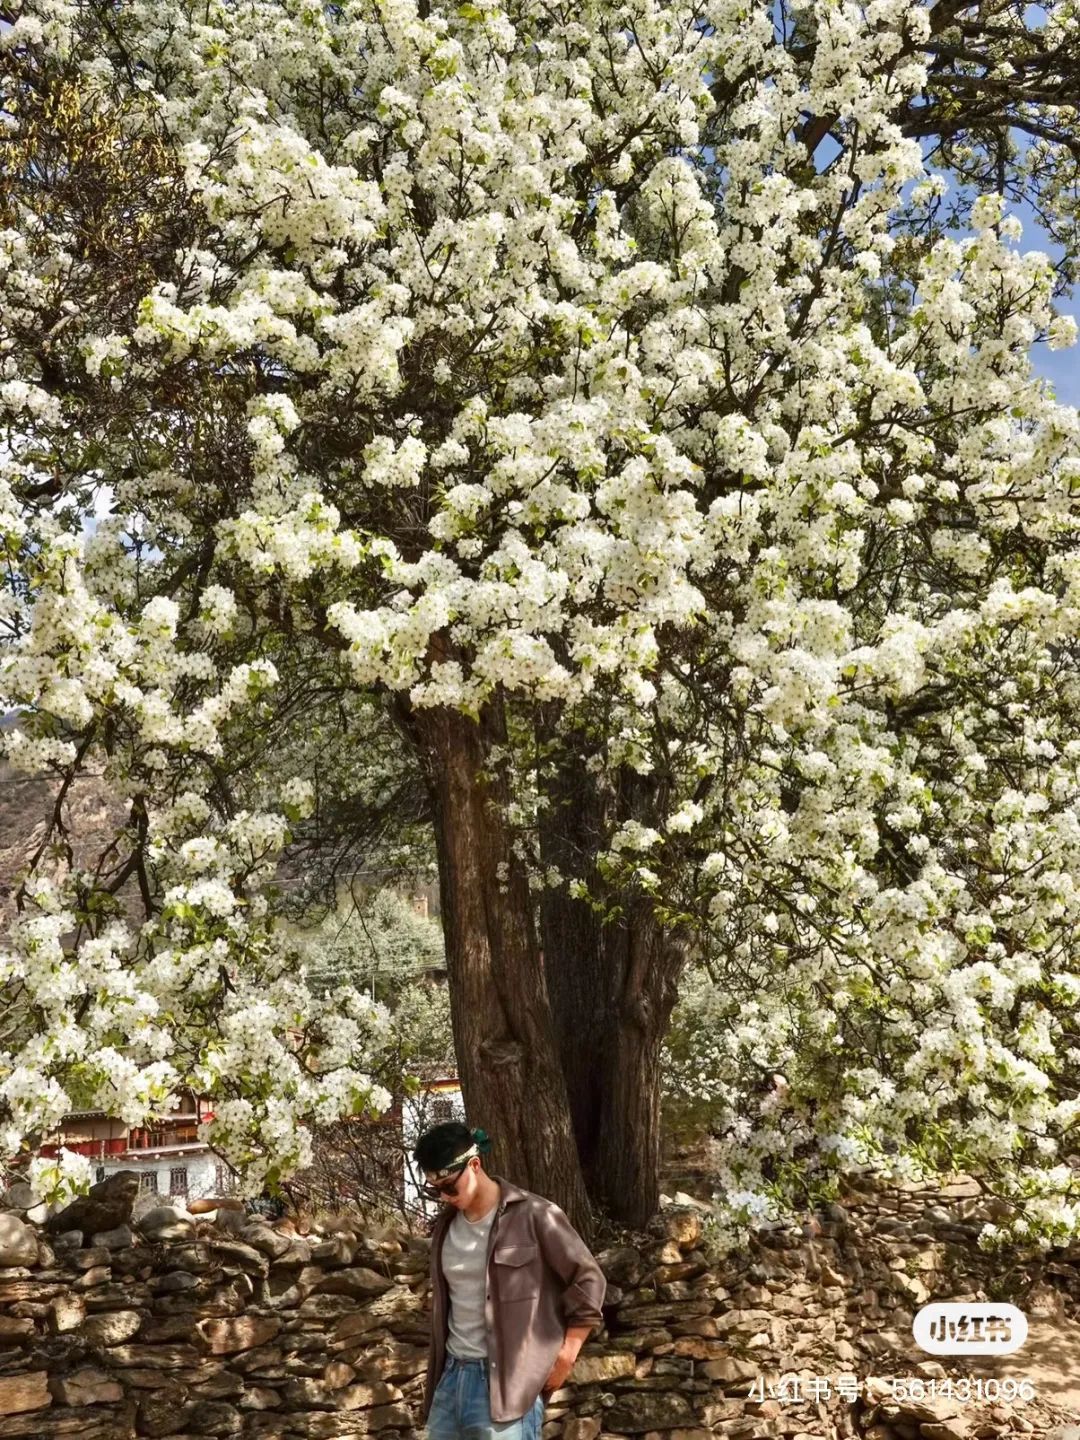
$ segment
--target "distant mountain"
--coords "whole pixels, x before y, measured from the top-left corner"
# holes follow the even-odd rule
[[[56,808],[62,782],[57,779],[28,776],[0,761],[0,916],[6,921],[13,911],[15,895],[25,870],[40,849]],[[100,773],[81,775],[68,789],[60,809],[60,817],[77,865],[92,867],[127,818],[128,806],[111,795]],[[42,855],[41,864],[46,873],[55,871],[60,855]],[[10,716],[4,716],[2,724],[10,729]]]

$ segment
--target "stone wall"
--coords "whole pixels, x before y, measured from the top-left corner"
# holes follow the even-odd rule
[[[26,1220],[17,1186],[0,1215],[0,1436],[124,1440],[130,1437],[328,1437],[375,1434],[381,1440],[420,1440],[413,1422],[423,1385],[427,1340],[428,1244],[404,1233],[359,1235],[343,1225],[302,1234],[289,1221],[272,1225],[227,1208],[198,1217],[159,1207],[126,1224],[109,1205],[84,1208],[43,1227]],[[973,1244],[981,1222],[971,1184],[925,1191],[865,1186],[798,1228],[763,1228],[743,1253],[711,1265],[701,1245],[701,1214],[692,1204],[669,1205],[642,1234],[623,1234],[597,1254],[609,1279],[605,1329],[584,1347],[571,1380],[547,1407],[543,1440],[692,1440],[865,1435],[867,1440],[944,1440],[1030,1434],[1080,1440],[1060,1427],[1080,1418],[1068,1390],[1042,1387],[1028,1404],[972,1404],[940,1399],[892,1404],[890,1378],[1024,1374],[1030,1358],[1021,1350],[1011,1371],[999,1361],[948,1368],[913,1348],[911,1315],[927,1298],[1012,1299],[1056,1340],[1071,1320],[1075,1270],[1069,1257],[984,1256]],[[816,1399],[770,1397],[768,1386],[793,1373],[817,1385]],[[837,1391],[845,1373],[860,1382],[856,1399]]]

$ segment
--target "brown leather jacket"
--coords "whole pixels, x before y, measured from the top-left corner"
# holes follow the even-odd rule
[[[601,1326],[606,1283],[603,1272],[561,1208],[551,1201],[492,1174],[502,1192],[489,1235],[485,1313],[488,1338],[490,1414],[495,1423],[518,1419],[530,1410],[552,1368],[569,1326]],[[443,1239],[456,1211],[448,1205],[438,1216],[431,1236],[431,1336],[427,1373],[420,1423],[426,1422],[436,1387],[444,1371],[450,1297],[440,1261]]]

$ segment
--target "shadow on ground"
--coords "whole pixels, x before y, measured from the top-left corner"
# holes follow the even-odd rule
[[[971,1371],[972,1376],[1025,1379],[1032,1382],[1040,1398],[1080,1411],[1080,1322],[1062,1315],[1051,1317],[1030,1317],[1028,1335],[1024,1344],[1015,1354],[998,1358],[981,1357],[977,1365],[973,1359]]]

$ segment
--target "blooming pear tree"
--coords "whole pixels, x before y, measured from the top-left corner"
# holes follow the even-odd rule
[[[32,529],[16,523],[9,532],[9,558],[22,558],[30,606],[8,612],[24,637],[6,670],[6,696],[29,717],[7,736],[7,759],[16,770],[72,775],[96,747],[108,781],[130,800],[130,820],[90,870],[76,865],[58,803],[50,851],[23,883],[2,966],[5,1003],[2,1078],[7,1154],[48,1133],[71,1107],[99,1107],[135,1126],[160,1113],[178,1085],[191,1086],[215,1102],[206,1136],[236,1169],[244,1185],[257,1190],[310,1159],[308,1122],[386,1106],[390,1097],[358,1068],[378,1047],[387,1016],[347,987],[335,989],[317,1006],[303,981],[296,948],[273,922],[264,890],[288,836],[288,816],[299,818],[311,801],[303,785],[288,781],[256,811],[234,807],[216,816],[205,797],[239,716],[250,722],[276,677],[269,662],[217,668],[176,648],[178,605],[163,595],[140,607],[138,624],[128,625],[95,594],[95,555],[112,542],[101,533],[86,546],[50,521]],[[91,710],[101,685],[128,711],[131,749],[101,732]],[[86,1180],[74,1155],[50,1181],[49,1195],[61,1198],[65,1180]],[[52,698],[41,711],[34,677],[47,655]],[[125,884],[138,892],[134,907],[122,904]]]
[[[0,218],[6,650],[2,689],[26,719],[7,741],[10,762],[67,779],[93,763],[131,803],[131,822],[97,870],[28,876],[5,963],[35,1023],[0,1059],[10,1144],[70,1100],[76,1082],[144,1108],[175,1073],[236,1090],[218,1109],[221,1138],[256,1165],[291,1166],[306,1111],[377,1101],[355,1062],[381,1021],[354,998],[308,1010],[264,883],[310,791],[284,759],[280,794],[253,784],[316,675],[389,715],[426,786],[438,857],[456,1046],[471,1112],[497,1136],[499,1163],[582,1217],[593,1199],[640,1220],[655,1204],[661,1045],[687,954],[706,942],[745,1013],[711,1075],[737,1100],[763,1044],[795,1103],[754,1111],[767,1136],[745,1183],[755,1194],[773,1162],[896,1145],[912,1154],[942,1134],[1044,1186],[1023,1145],[1054,1149],[1072,1122],[1071,1037],[1048,1008],[1072,1004],[1077,419],[1032,372],[1031,344],[1076,338],[1052,305],[1058,275],[1046,256],[1021,251],[1009,201],[1026,196],[1075,257],[1077,139],[1066,86],[1079,46],[1074,5],[1051,5],[1036,30],[1022,5],[984,12],[951,0],[574,4],[370,0],[102,5],[26,0],[5,10],[3,101],[16,180]],[[138,929],[116,913],[116,894],[133,879],[144,911]],[[1009,1146],[997,1120],[1018,1099]],[[981,1131],[962,1107],[989,1106]]]

